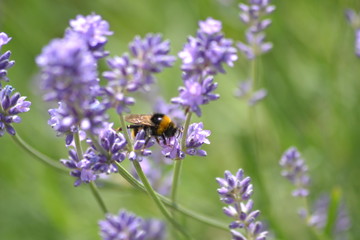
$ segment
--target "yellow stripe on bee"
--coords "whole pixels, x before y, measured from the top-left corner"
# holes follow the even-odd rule
[[[157,135],[162,135],[164,132],[169,126],[172,121],[171,120],[168,116],[164,115],[164,116],[161,121],[158,127],[157,131]]]

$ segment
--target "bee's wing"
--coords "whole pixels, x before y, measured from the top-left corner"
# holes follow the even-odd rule
[[[154,122],[153,124],[151,120],[152,115],[148,114],[131,114],[124,117],[127,122],[135,124],[140,125],[154,126]]]

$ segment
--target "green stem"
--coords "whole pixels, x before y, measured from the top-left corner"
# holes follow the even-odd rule
[[[250,74],[251,86],[251,93],[250,91],[251,95],[253,95],[251,94],[255,91],[256,87],[255,85],[256,83],[256,59],[255,57],[252,61],[251,59],[251,70]]]
[[[123,114],[121,114],[119,115],[121,127],[123,130],[125,138],[127,142],[128,147],[128,151],[131,152],[133,151],[133,147],[131,139],[127,130],[127,125],[126,127],[125,120]]]
[[[177,204],[178,205],[174,206],[171,200],[158,193],[156,193],[156,194],[161,201],[169,207],[193,219],[212,227],[220,229],[225,231],[229,231],[228,226],[221,223],[209,217],[201,215],[183,207]],[[136,179],[124,168],[122,166],[120,163],[116,163],[118,167],[119,173],[124,179],[134,187],[139,190],[146,193],[146,190],[143,184]]]
[[[152,187],[144,173],[138,161],[133,161],[133,164],[135,168],[138,175],[143,183],[145,188],[147,192],[151,197],[154,201],[164,216],[174,227],[176,229],[181,233],[188,239],[192,239],[191,238],[188,234],[172,217],[165,207],[163,203],[158,197],[158,196]]]
[[[261,149],[258,149],[261,147],[258,136],[258,130],[256,112],[256,106],[251,106],[253,107],[249,107],[249,119],[252,132],[251,131],[252,137],[252,142],[253,160],[251,164],[252,175],[254,179],[256,179],[258,187],[258,192],[262,195],[258,204],[262,206],[262,210],[267,217],[271,225],[271,227],[279,239],[284,239],[284,235],[282,230],[277,223],[277,221],[274,216],[274,215],[271,211],[270,207],[272,203],[261,173],[260,166],[259,167],[261,156]],[[258,77],[257,74],[258,57],[255,57],[251,62],[250,70],[251,88],[249,98],[255,91],[257,86],[256,85]]]
[[[104,214],[106,214],[108,211],[104,201],[103,200],[95,183],[94,182],[90,182],[90,185],[91,191],[93,195],[100,207]],[[74,135],[75,146],[78,157],[79,160],[83,159],[83,152],[81,144],[80,137],[78,132],[75,132]],[[93,143],[99,151],[104,151],[106,152],[98,143],[97,139],[89,132],[88,133]]]
[[[91,191],[97,202],[102,210],[104,214],[108,213],[108,210],[103,200],[95,183],[96,182],[90,182],[90,185]]]
[[[58,164],[56,160],[54,160],[38,151],[29,145],[20,137],[18,133],[16,133],[16,134],[12,136],[12,139],[23,149],[28,153],[34,157],[34,158],[39,160],[49,166],[59,171],[66,172],[68,171],[64,168],[59,164]]]
[[[74,138],[76,150],[78,157],[78,158],[80,161],[83,157],[83,152],[81,144],[80,137],[78,132],[74,133]]]
[[[183,160],[179,159],[178,158],[175,162],[174,167],[173,180],[172,185],[171,198],[173,202],[174,205],[176,205],[177,199],[177,193],[181,172]],[[185,122],[184,127],[183,134],[181,139],[180,148],[181,146],[181,151],[184,152],[186,151],[186,141],[188,129],[191,121],[192,112],[190,111],[188,111]]]

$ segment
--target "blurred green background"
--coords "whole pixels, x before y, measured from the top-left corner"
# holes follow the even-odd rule
[[[256,106],[256,120],[250,123],[248,107],[245,102],[234,98],[233,93],[239,81],[245,79],[249,71],[249,65],[242,55],[234,68],[227,68],[227,74],[216,77],[220,99],[203,107],[203,117],[192,121],[203,121],[206,129],[212,130],[211,144],[205,147],[208,153],[207,158],[191,157],[185,159],[179,197],[183,205],[220,220],[226,224],[231,221],[222,214],[222,205],[216,192],[218,186],[214,179],[221,176],[226,168],[234,173],[239,168],[243,168],[246,174],[251,176],[254,184],[255,208],[262,210],[261,220],[268,220],[269,228],[276,227],[283,235],[283,239],[313,239],[297,214],[300,201],[291,197],[292,186],[280,176],[279,158],[289,146],[297,146],[307,161],[312,179],[310,199],[316,199],[320,194],[331,192],[335,187],[340,188],[352,222],[349,239],[358,239],[360,235],[359,179],[360,171],[360,131],[358,127],[360,112],[358,105],[360,101],[360,60],[354,54],[354,33],[344,18],[344,10],[349,7],[360,11],[360,1],[330,0],[304,0],[299,1],[272,1],[277,8],[272,16],[273,24],[267,31],[267,39],[274,43],[274,49],[262,57],[259,72],[262,86],[268,89],[269,95],[266,100]],[[55,159],[66,158],[67,152],[61,138],[57,138],[51,128],[47,125],[49,104],[43,102],[37,78],[38,71],[34,59],[51,39],[62,36],[69,20],[80,14],[86,15],[95,12],[109,22],[115,34],[109,38],[107,49],[114,55],[121,55],[135,35],[143,36],[149,32],[158,32],[171,41],[173,55],[180,51],[188,35],[193,35],[197,28],[197,22],[210,16],[222,21],[225,35],[238,41],[244,39],[244,27],[238,18],[238,1],[228,0],[144,0],[140,1],[110,0],[94,1],[72,0],[1,0],[0,5],[0,29],[14,39],[2,49],[12,51],[12,58],[17,64],[9,70],[10,84],[32,101],[31,112],[22,115],[23,122],[15,126],[19,134],[34,147]],[[57,239],[84,240],[99,239],[97,222],[104,217],[86,185],[76,188],[72,186],[73,178],[48,168],[17,147],[7,134],[0,141],[0,239]],[[145,195],[126,189],[117,188],[100,190],[113,214],[123,207],[143,217],[161,217],[152,202]],[[158,76],[158,83],[166,100],[177,95],[177,87],[182,84],[179,59],[175,67],[167,70]],[[196,239],[230,239],[230,234],[187,219],[186,224]],[[152,112],[152,106],[140,102],[134,107],[135,112]],[[253,154],[255,133],[257,141],[257,154]],[[260,169],[260,175],[255,172],[256,167]]]

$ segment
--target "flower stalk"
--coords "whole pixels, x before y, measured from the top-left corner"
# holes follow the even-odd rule
[[[183,160],[179,158],[175,160],[174,167],[173,180],[172,185],[171,198],[174,205],[176,206],[177,202],[178,185],[179,185],[180,178],[183,161]],[[181,150],[182,152],[186,152],[186,142],[187,134],[191,120],[192,112],[190,111],[188,111],[186,117],[186,119],[184,125],[183,132],[181,140]]]
[[[90,184],[91,191],[94,197],[104,214],[108,213],[108,211],[104,201],[102,198],[96,185],[95,182],[91,181]],[[79,133],[78,131],[74,133],[74,138],[76,151],[78,156],[78,159],[83,159],[83,152],[80,139]],[[96,142],[98,141],[94,141],[92,142]]]
[[[138,161],[133,161],[133,164],[135,168],[138,175],[143,183],[145,188],[147,192],[151,197],[154,201],[164,216],[172,225],[172,226],[188,239],[191,239],[190,235],[174,220],[164,205],[155,192],[144,173],[143,172],[141,167]]]
[[[15,143],[19,146],[36,159],[40,161],[46,165],[58,171],[65,172],[67,172],[67,170],[57,163],[56,160],[52,159],[49,157],[38,151],[25,142],[19,135],[17,132],[15,135],[11,135],[11,136]]]

